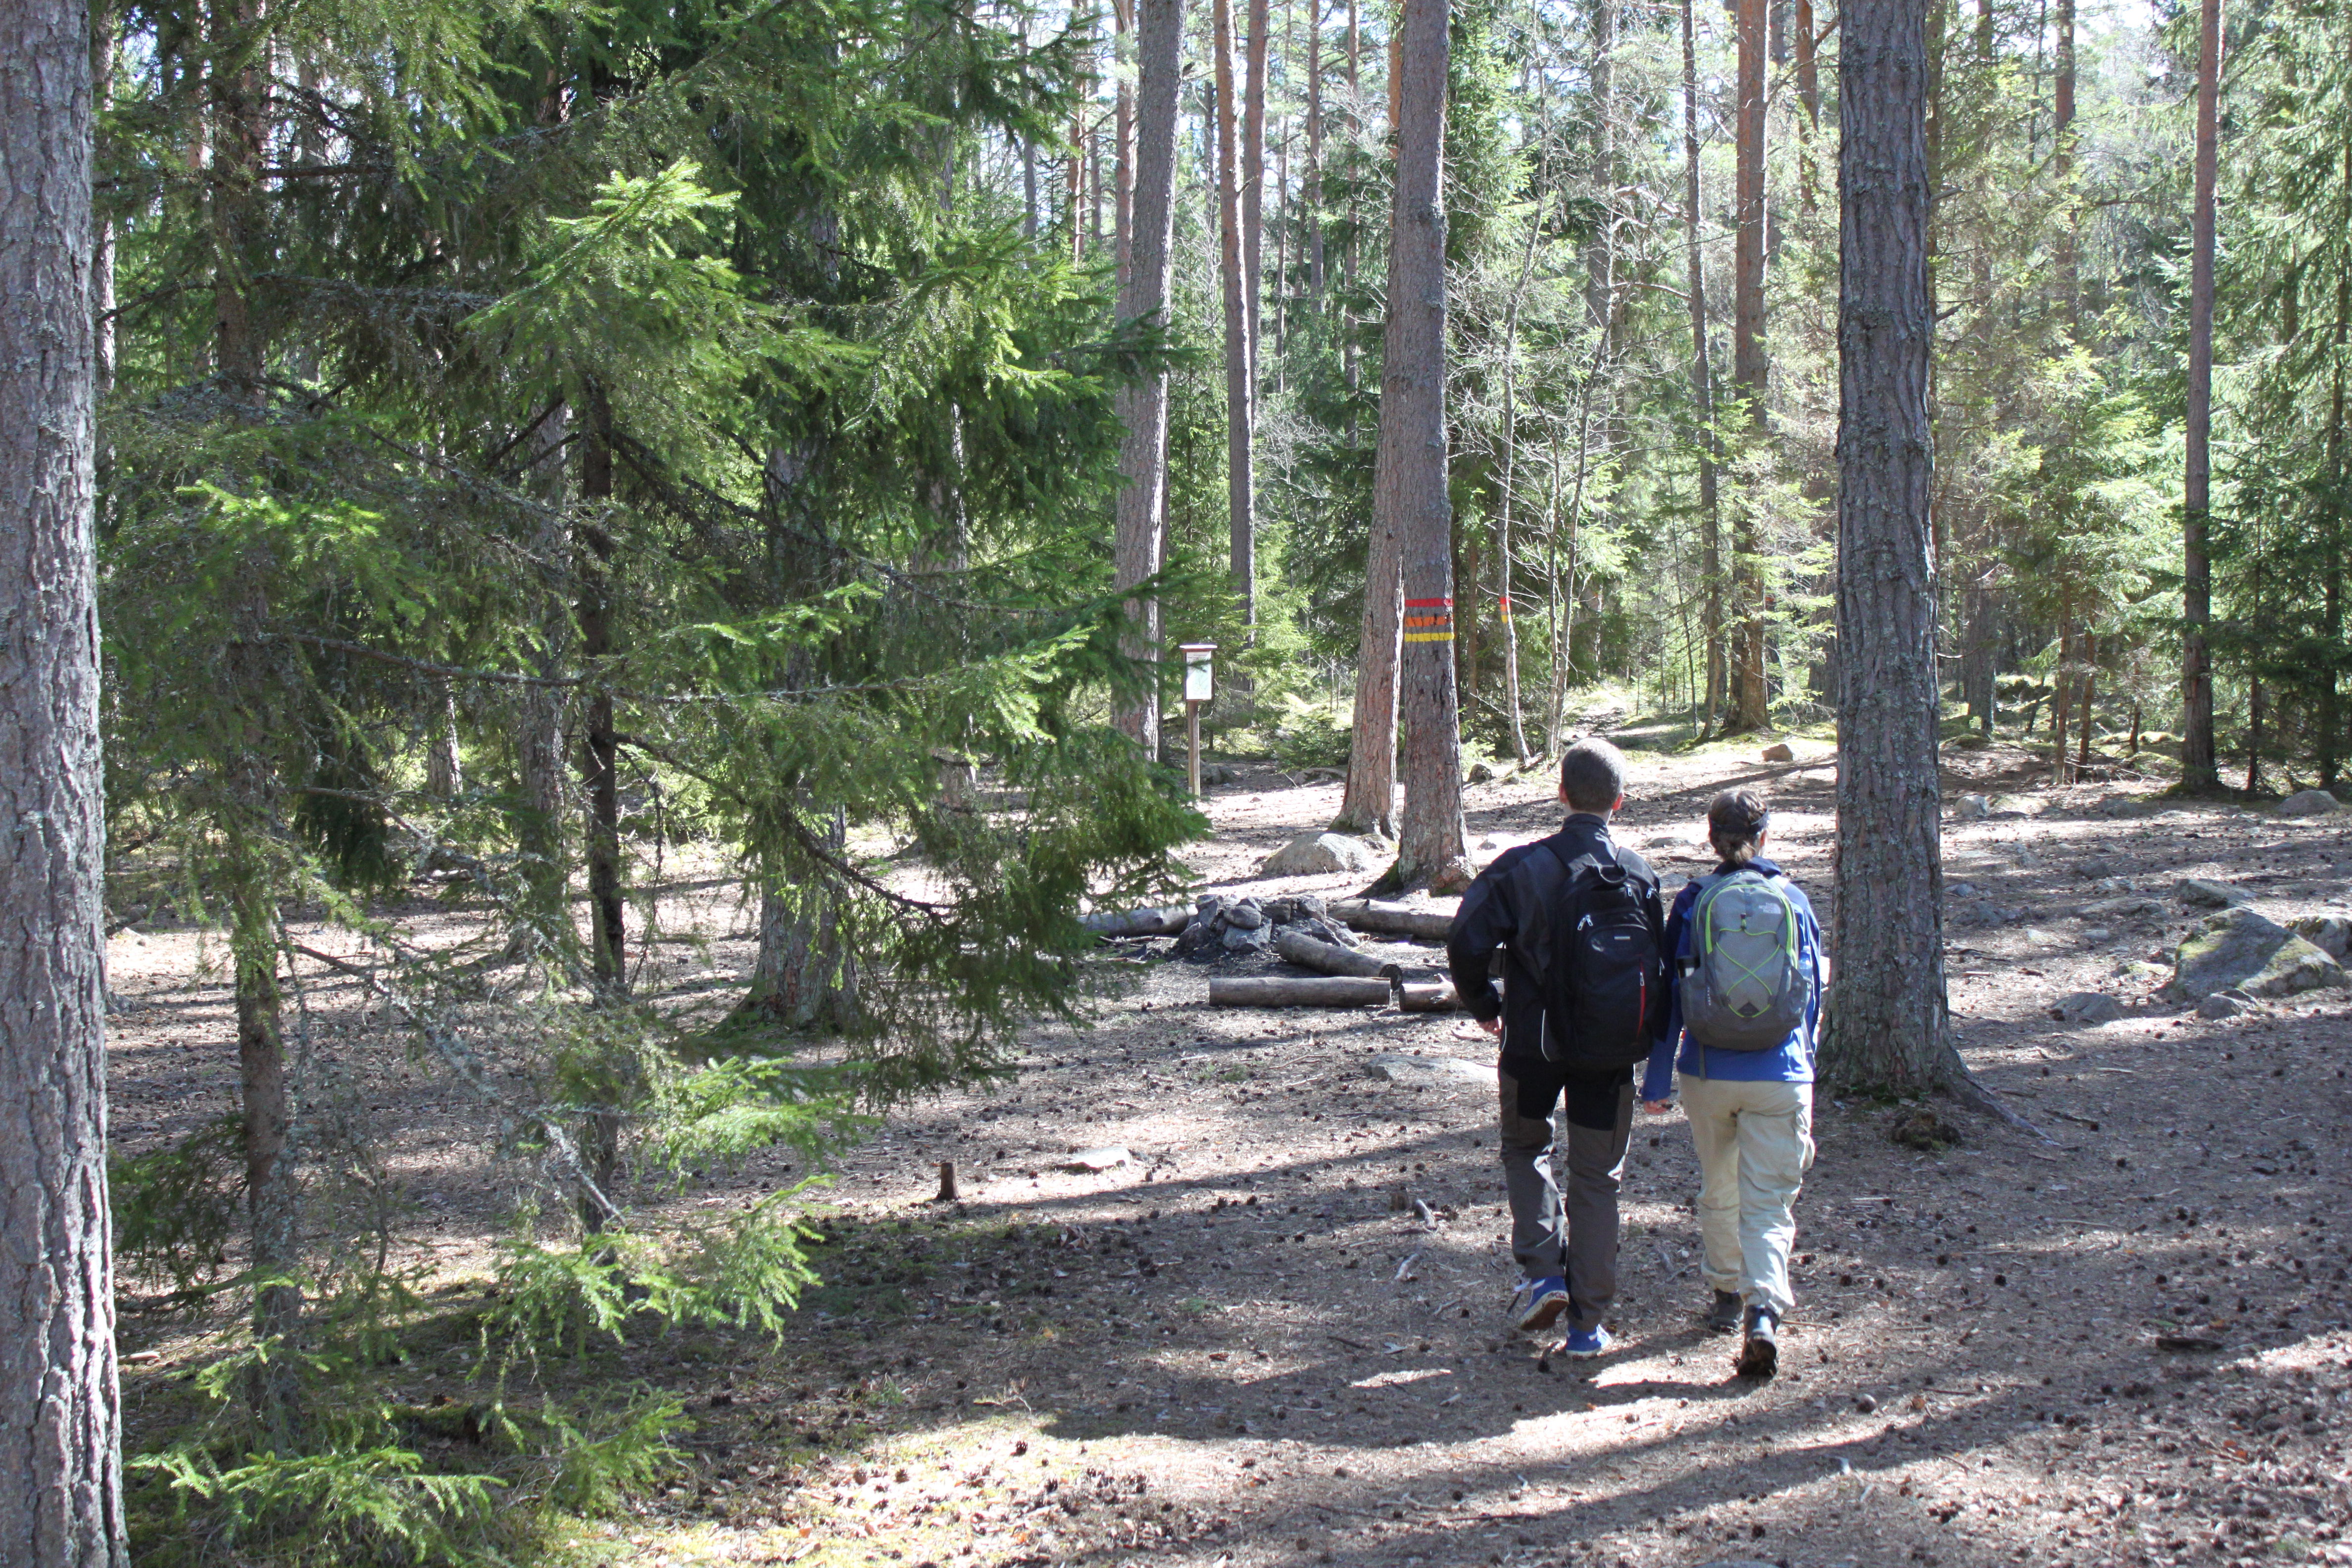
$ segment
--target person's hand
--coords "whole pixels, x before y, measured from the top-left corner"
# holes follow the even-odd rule
[[[1668,1100],[1644,1100],[1643,1104],[1643,1110],[1654,1115],[1663,1115],[1672,1108],[1672,1102],[1669,1099]]]
[[[1503,1032],[1503,1021],[1499,1016],[1494,1018],[1478,1020],[1479,1026],[1489,1037],[1500,1037]]]

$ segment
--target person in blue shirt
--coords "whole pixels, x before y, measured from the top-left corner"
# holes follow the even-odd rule
[[[1777,1367],[1777,1329],[1793,1305],[1787,1266],[1795,1234],[1793,1205],[1813,1157],[1812,1092],[1822,997],[1830,973],[1817,918],[1804,894],[1763,853],[1770,816],[1761,798],[1740,789],[1719,794],[1708,808],[1708,835],[1720,864],[1711,877],[1693,880],[1676,896],[1666,921],[1663,945],[1674,975],[1661,1036],[1644,1070],[1641,1094],[1646,1109],[1659,1114],[1670,1108],[1676,1076],[1702,1172],[1698,1205],[1706,1281],[1714,1293],[1706,1322],[1718,1332],[1743,1330],[1738,1369],[1748,1376],[1769,1377]],[[1727,1048],[1695,1038],[1684,1020],[1685,977],[1698,966],[1693,911],[1702,893],[1720,879],[1743,869],[1769,878],[1795,917],[1790,1000],[1802,1016],[1777,1047]]]

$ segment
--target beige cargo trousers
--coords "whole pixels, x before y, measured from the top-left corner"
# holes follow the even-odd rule
[[[1813,1086],[1810,1083],[1712,1079],[1683,1073],[1679,1091],[1701,1166],[1698,1215],[1704,1250],[1704,1278],[1712,1289],[1741,1295],[1745,1305],[1766,1307],[1778,1318],[1786,1316],[1793,1302],[1789,1279],[1789,1258],[1795,1234],[1793,1205],[1816,1152],[1811,1132]]]

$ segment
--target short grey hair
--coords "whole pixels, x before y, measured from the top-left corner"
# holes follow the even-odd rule
[[[1621,752],[1605,740],[1589,739],[1576,742],[1564,752],[1560,764],[1560,789],[1568,805],[1580,812],[1605,813],[1613,807],[1623,794],[1625,762]]]

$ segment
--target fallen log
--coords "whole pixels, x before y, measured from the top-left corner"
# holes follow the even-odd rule
[[[1080,917],[1081,927],[1105,938],[1170,935],[1181,934],[1195,915],[1190,906],[1171,906],[1162,908],[1146,908],[1122,911],[1096,911]]]
[[[1395,988],[1396,1001],[1400,1011],[1407,1013],[1428,1013],[1457,1010],[1459,1005],[1458,998],[1450,981],[1436,980],[1399,984]]]
[[[1328,906],[1329,915],[1354,929],[1366,931],[1405,935],[1443,942],[1447,936],[1454,918],[1451,912],[1415,908],[1368,899],[1334,901]]]
[[[1328,977],[1297,978],[1275,977],[1211,978],[1209,1002],[1212,1006],[1240,1007],[1309,1007],[1350,1008],[1384,1005],[1391,1000],[1391,984],[1383,978]]]
[[[1396,966],[1374,957],[1310,937],[1298,931],[1278,930],[1273,942],[1277,952],[1286,960],[1326,975],[1394,979]]]

